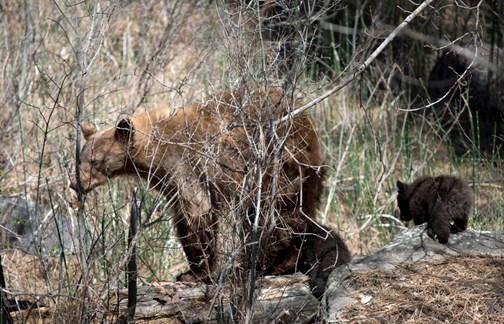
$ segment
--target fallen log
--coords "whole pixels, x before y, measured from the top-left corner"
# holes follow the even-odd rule
[[[230,322],[234,319],[238,318],[237,314],[238,309],[236,302],[239,298],[232,295],[229,286],[220,287],[216,285],[207,285],[198,283],[170,282],[138,287],[137,301],[135,316],[136,321],[164,319],[170,322],[179,322],[188,323],[203,322],[207,323]],[[320,302],[311,294],[308,284],[308,277],[301,274],[295,274],[286,276],[270,276],[262,278],[256,283],[253,322],[257,323],[277,321],[287,323],[306,323],[318,314]],[[128,289],[122,289],[111,296],[109,311],[120,317],[126,316],[128,310],[127,305]]]

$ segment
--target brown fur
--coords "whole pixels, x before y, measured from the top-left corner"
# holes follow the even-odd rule
[[[326,226],[311,222],[308,226],[308,233],[303,236],[304,242],[302,247],[300,261],[298,264],[298,270],[308,275],[309,279],[310,287],[314,296],[320,298],[325,290],[327,280],[332,271],[337,267],[343,264],[350,262],[351,258],[351,254],[343,241],[335,231]]]
[[[83,127],[86,143],[82,150],[79,168],[81,181],[72,183],[72,189],[87,192],[105,183],[110,178],[121,175],[139,175],[169,198],[174,198],[173,208],[175,228],[189,262],[192,277],[203,280],[215,269],[215,239],[218,223],[217,216],[243,210],[253,219],[255,214],[255,194],[259,187],[250,181],[252,172],[257,172],[256,163],[251,163],[253,145],[265,153],[261,192],[262,201],[261,212],[273,206],[274,214],[262,212],[260,226],[271,230],[263,241],[259,268],[263,274],[279,274],[291,272],[295,268],[299,249],[302,243],[300,234],[307,230],[307,217],[314,219],[323,189],[323,168],[324,160],[318,136],[309,117],[303,114],[297,116],[277,129],[274,139],[264,126],[269,120],[269,114],[274,121],[287,112],[288,102],[280,92],[265,93],[257,90],[253,95],[243,96],[236,93],[223,93],[204,103],[176,109],[161,109],[122,119],[115,127],[100,131],[93,130],[88,126]],[[278,159],[273,158],[271,143],[281,143],[284,138],[283,146],[278,147]],[[273,193],[277,194],[274,200],[269,199]]]
[[[398,193],[397,199],[401,220],[406,221],[413,220],[416,225],[427,222],[428,235],[432,238],[437,238],[441,244],[447,243],[450,233],[457,233],[466,229],[468,222],[468,217],[473,201],[473,196],[471,190],[462,180],[452,176],[445,175],[436,177],[421,177],[417,179],[411,184],[407,184],[397,181]]]

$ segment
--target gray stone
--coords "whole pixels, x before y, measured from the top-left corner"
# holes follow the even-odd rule
[[[14,248],[19,249],[26,253],[36,255],[43,254],[45,255],[57,253],[62,249],[67,253],[76,253],[78,248],[76,221],[62,215],[58,210],[51,210],[44,207],[28,201],[21,197],[0,197],[0,244],[1,248]]]

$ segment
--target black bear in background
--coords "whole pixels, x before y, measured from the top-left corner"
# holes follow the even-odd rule
[[[309,222],[307,233],[303,235],[303,243],[299,260],[297,266],[297,270],[309,276],[309,284],[313,295],[319,299],[323,294],[325,290],[328,277],[335,268],[351,261],[351,255],[347,247],[336,231],[324,225]]]
[[[452,176],[444,175],[435,177],[421,177],[416,179],[413,183],[409,184],[397,181],[398,194],[397,199],[401,220],[406,221],[414,220],[415,226],[427,222],[427,232],[430,237],[437,240],[443,244],[447,243],[450,233],[459,233],[467,228],[469,213],[472,207],[473,201],[473,194],[469,187],[460,179]]]
[[[501,68],[504,56],[494,54],[493,61],[486,50],[479,47],[481,61],[487,61],[489,66],[500,67],[501,71],[493,70],[489,67],[480,65],[473,57],[468,57],[451,52],[441,54],[431,71],[427,85],[428,93],[431,98],[431,102],[437,102],[434,108],[436,119],[449,134],[455,153],[460,156],[470,153],[480,153],[488,158],[504,154],[504,140],[501,135],[504,131],[504,75]],[[474,47],[468,46],[467,51],[474,51]]]

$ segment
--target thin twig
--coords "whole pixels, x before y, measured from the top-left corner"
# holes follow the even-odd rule
[[[135,186],[132,193],[132,203],[130,217],[130,225],[128,237],[128,249],[131,254],[129,254],[129,258],[127,264],[127,277],[128,297],[127,304],[128,310],[127,315],[128,319],[128,323],[134,322],[137,299],[137,275],[136,252],[136,246],[137,224],[140,219],[141,207],[141,200],[138,199],[137,194],[137,189]]]
[[[426,0],[416,9],[398,26],[393,30],[390,34],[366,60],[349,76],[337,85],[322,95],[302,106],[294,110],[276,121],[275,124],[283,123],[289,119],[302,113],[308,109],[323,101],[349,84],[366,70],[366,69],[384,49],[406,26],[428,6],[436,0]]]

